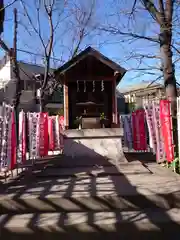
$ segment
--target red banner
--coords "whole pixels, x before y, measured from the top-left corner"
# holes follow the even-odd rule
[[[12,113],[11,122],[12,120],[11,125],[11,164],[10,168],[11,170],[15,168],[16,162],[16,132],[15,117],[15,113],[13,110],[12,112],[11,115]]]
[[[62,129],[64,129],[64,116],[60,116],[59,118],[59,122]]]
[[[168,162],[172,162],[174,159],[174,148],[173,141],[172,126],[172,122],[170,108],[170,101],[166,100],[161,100],[160,103],[160,112],[161,126],[161,130],[163,138],[165,151],[167,160]]]
[[[39,154],[42,158],[43,157],[48,155],[48,147],[49,149],[48,142],[48,113],[40,113],[39,126]]]
[[[64,146],[64,138],[63,134],[64,128],[64,116],[60,116],[59,120],[60,128],[59,126],[60,132],[60,149],[62,150]]]
[[[51,117],[49,117],[48,120],[48,127],[49,141],[49,150],[54,151],[55,149],[55,142],[54,138],[53,125],[53,121]]]
[[[144,110],[136,110],[136,111],[132,113],[132,124],[133,140],[133,144],[134,150],[139,151],[143,151],[147,150],[147,140],[146,136],[145,121],[145,114]]]

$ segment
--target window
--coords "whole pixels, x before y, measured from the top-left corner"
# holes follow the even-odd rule
[[[60,88],[55,91],[53,93],[49,100],[51,103],[63,103],[63,98],[64,100],[63,94],[63,90],[64,89]]]
[[[39,89],[41,86],[41,81],[37,81],[37,79],[35,85],[36,85],[36,89]]]
[[[24,80],[21,80],[20,83],[21,90],[25,90],[25,85]]]
[[[33,90],[33,85],[34,85],[32,81],[27,81],[26,90]]]
[[[34,81],[30,80],[21,80],[20,86],[21,84],[21,89],[27,91],[34,90]]]

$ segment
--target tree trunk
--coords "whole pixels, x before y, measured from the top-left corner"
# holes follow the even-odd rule
[[[177,153],[178,149],[178,145],[177,126],[177,94],[176,81],[174,67],[172,60],[172,52],[171,48],[172,34],[171,26],[166,26],[166,28],[162,28],[161,30],[160,39],[160,44],[161,56],[163,72],[166,97],[171,103],[172,125],[173,127],[173,137],[175,149],[175,154]]]
[[[162,64],[164,80],[165,90],[166,94],[166,98],[170,100],[171,102],[171,112],[173,117],[176,117],[177,111],[176,100],[177,96],[177,92],[175,75],[174,66],[172,60],[171,40],[172,36],[171,30],[167,30],[163,28],[161,29],[160,40],[160,47]]]
[[[45,103],[43,94],[41,92],[39,100],[40,106],[39,112],[40,110],[40,112],[44,112],[45,108],[45,104],[43,103]]]

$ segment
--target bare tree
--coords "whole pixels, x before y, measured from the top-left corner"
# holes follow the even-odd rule
[[[93,14],[95,4],[95,0],[91,0],[91,5],[88,4],[88,8],[83,8],[82,5],[76,3],[76,1],[71,1],[66,0],[60,1],[53,0],[49,1],[43,0],[34,0],[33,7],[34,5],[34,11],[32,15],[31,6],[28,6],[27,2],[23,0],[20,0],[21,4],[23,8],[23,12],[28,22],[28,28],[22,19],[20,24],[23,24],[32,39],[36,35],[41,46],[39,50],[44,56],[44,75],[42,80],[41,78],[40,101],[40,111],[44,111],[46,97],[54,91],[60,83],[56,81],[52,73],[51,68],[51,58],[54,54],[55,45],[58,44],[58,47],[63,49],[67,47],[69,52],[69,58],[73,57],[77,54],[80,49],[81,45],[83,41],[89,34],[88,30]],[[64,45],[64,37],[68,31],[69,37],[66,41],[71,43],[67,46]],[[44,25],[43,20],[46,19],[48,24],[48,28],[45,33]],[[61,35],[58,34],[58,30],[62,27]]]
[[[43,80],[42,78],[41,80],[40,99],[40,111],[44,111],[44,103],[43,105],[44,99],[44,91],[47,85],[50,69],[50,60],[52,52],[53,43],[54,39],[54,33],[55,27],[53,23],[53,11],[55,7],[55,0],[49,1],[43,1],[39,0],[34,2],[36,6],[37,16],[37,27],[35,24],[30,15],[27,7],[25,1],[21,0],[21,3],[23,7],[24,13],[26,16],[33,30],[37,35],[43,47],[44,53],[44,66],[45,64]],[[44,11],[49,23],[49,35],[47,41],[44,40],[43,37],[41,30],[41,26],[40,17],[41,11]]]
[[[74,32],[72,40],[72,47],[70,53],[70,58],[72,58],[76,56],[76,55],[79,51],[82,43],[85,38],[95,30],[96,26],[94,25],[93,18],[95,10],[95,0],[91,0],[83,6],[82,4],[77,4],[76,2],[72,5],[71,10],[73,14],[75,22],[75,24],[72,24],[73,30]]]
[[[177,93],[175,75],[174,71],[174,67],[172,57],[172,34],[173,12],[175,4],[175,0],[165,0],[167,1],[159,0],[158,2],[159,6],[156,7],[154,3],[152,1],[148,0],[142,0],[142,2],[148,11],[160,26],[159,43],[160,45],[161,59],[164,82],[166,90],[166,95],[168,99],[170,99],[172,107],[172,113],[175,117],[176,113],[176,101]]]
[[[118,24],[116,25],[111,22],[102,26],[100,29],[115,36],[121,37],[120,42],[127,41],[132,44],[138,42],[136,41],[147,43],[151,46],[152,51],[156,51],[153,47],[154,44],[157,47],[159,44],[160,55],[158,52],[148,53],[148,48],[146,47],[140,50],[133,49],[129,56],[130,60],[132,57],[140,63],[136,70],[141,71],[145,72],[149,74],[154,74],[154,69],[158,75],[158,79],[163,78],[166,91],[166,97],[171,101],[172,111],[173,116],[176,116],[176,99],[177,95],[175,73],[175,68],[174,64],[176,64],[179,58],[173,59],[173,52],[178,53],[179,56],[179,51],[177,47],[177,43],[173,40],[173,31],[175,30],[175,26],[177,26],[177,20],[179,13],[179,5],[178,1],[172,0],[159,0],[155,1],[149,0],[133,0],[130,11],[125,11],[125,9],[119,9],[117,1],[114,1],[118,10],[117,14],[121,17],[125,17],[127,22],[126,26],[120,25]],[[142,63],[144,59],[156,59],[156,66],[151,65],[141,68]],[[144,24],[148,25],[146,33],[138,32],[138,26],[142,25]],[[156,26],[156,31],[152,32],[150,28],[151,23]],[[142,19],[138,18],[138,14],[142,16]],[[157,64],[160,59],[161,63],[159,66]],[[149,15],[152,19],[150,21]],[[130,70],[135,70],[133,68]]]

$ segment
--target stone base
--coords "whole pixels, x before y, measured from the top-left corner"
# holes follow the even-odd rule
[[[119,161],[125,161],[122,145],[122,137],[123,133],[122,129],[118,128],[120,129],[89,129],[75,130],[71,130],[65,131],[64,140],[64,153],[66,156],[77,157],[103,158],[110,159],[108,160],[113,160],[113,164]]]
[[[97,129],[101,128],[100,122],[100,118],[95,118],[96,117],[92,118],[82,118],[82,129],[90,129],[92,128]]]

